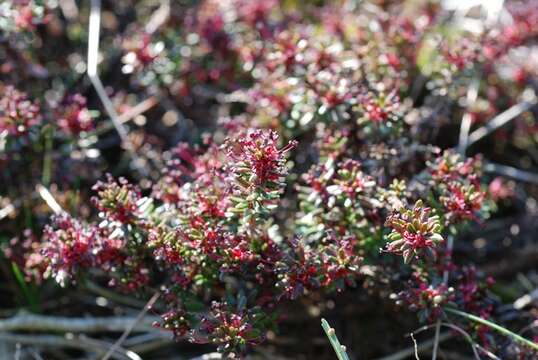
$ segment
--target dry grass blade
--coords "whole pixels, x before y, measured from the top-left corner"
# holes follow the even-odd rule
[[[138,157],[134,147],[128,137],[128,131],[121,121],[119,116],[116,111],[113,104],[106,91],[97,71],[98,65],[99,43],[101,15],[101,0],[92,0],[89,24],[87,69],[87,73],[96,92],[112,122],[121,140],[121,143],[135,161],[135,167],[144,174],[148,171],[142,166],[143,162]]]
[[[59,204],[54,197],[46,187],[41,184],[37,184],[39,185],[36,185],[36,189],[40,196],[54,213],[55,215],[59,215],[65,213],[65,211]]]
[[[10,203],[1,209],[0,210],[0,220],[8,216],[15,210],[15,206],[11,203]]]
[[[466,104],[467,109],[462,119],[460,130],[458,148],[458,153],[464,154],[466,149],[468,146],[469,136],[469,132],[471,127],[472,121],[472,116],[468,109],[476,100],[478,96],[478,92],[480,84],[479,80],[475,78],[469,87],[467,94]]]

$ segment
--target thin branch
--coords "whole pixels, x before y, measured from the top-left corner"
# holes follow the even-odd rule
[[[99,97],[117,132],[120,137],[122,144],[135,161],[135,166],[142,172],[146,171],[137,155],[134,147],[128,137],[128,132],[126,128],[121,122],[112,102],[107,93],[97,71],[98,62],[101,13],[101,0],[91,0],[91,8],[89,24],[87,70],[87,74]]]
[[[108,360],[112,355],[121,345],[133,330],[138,323],[141,322],[144,317],[149,310],[157,300],[160,296],[160,292],[156,292],[150,299],[136,318],[129,326],[124,332],[121,336],[108,351],[103,357],[102,360]]]
[[[49,331],[83,333],[114,332],[121,332],[131,326],[136,318],[129,316],[101,317],[83,318],[63,317],[39,315],[26,313],[22,313],[10,318],[0,320],[0,332],[9,331]],[[146,317],[141,321],[139,321],[132,331],[143,332],[150,331],[159,332],[151,325],[160,318],[156,316]]]
[[[459,327],[455,325],[448,323],[442,323],[443,326],[448,327],[453,330],[459,333],[470,343],[475,359],[480,360],[480,357],[476,349],[476,345],[477,345],[472,339],[470,335],[465,331]]]
[[[139,115],[144,113],[156,105],[158,102],[157,97],[151,96],[144,100],[125,112],[119,115],[118,120],[123,124],[127,123]],[[106,132],[114,128],[113,124],[107,123],[94,131],[94,134],[98,135]]]
[[[509,166],[490,162],[484,165],[484,171],[488,172],[495,173],[509,177],[523,182],[527,182],[535,184],[538,184],[538,174],[526,171]]]
[[[29,352],[34,358],[34,359],[39,360],[44,360],[44,359],[35,349],[31,348],[30,347]]]
[[[473,350],[474,354],[477,359],[481,359],[475,350],[477,349],[483,352],[487,355],[494,360],[501,360],[497,356],[487,350],[472,340],[471,336],[467,332],[461,328],[453,324],[445,322],[442,322],[441,325],[449,328],[458,332],[463,335],[465,339],[469,342]],[[426,325],[416,330],[412,333],[416,334],[421,332],[432,328],[436,326],[435,324],[433,325]]]
[[[154,332],[144,333],[140,335],[136,335],[129,338],[124,341],[123,346],[129,348],[135,349],[141,346],[159,341],[166,342],[174,342],[175,338],[172,332],[169,331],[165,332]]]
[[[467,146],[470,146],[509,122],[529,109],[537,103],[537,98],[532,90],[524,91],[524,100],[521,102],[511,107],[491,120],[485,125],[471,133],[469,136],[469,140]]]
[[[79,10],[75,0],[60,0],[59,3],[60,8],[63,14],[68,21],[73,22],[77,20],[79,15]]]
[[[117,113],[99,77],[97,69],[98,65],[100,31],[101,11],[101,0],[91,0],[91,9],[89,23],[89,30],[87,64],[87,73],[99,97],[112,121],[114,126],[120,137],[122,142],[129,147],[129,143],[127,130],[120,121]]]
[[[407,359],[415,353],[415,347],[411,345],[411,347],[401,350],[395,353],[385,357],[377,359],[375,360],[400,360]],[[416,350],[419,354],[428,350],[433,347],[434,343],[434,339],[430,339],[418,345]],[[440,343],[447,340],[453,336],[450,333],[446,332],[440,334],[438,342]]]
[[[104,349],[110,347],[110,343],[100,340],[95,339],[91,339],[84,335],[80,335],[79,338],[88,343],[94,343],[96,347],[98,345],[103,353]],[[142,360],[142,359],[138,354],[131,350],[124,349],[123,347],[117,347],[114,352],[114,354],[121,353],[121,354],[125,354],[129,359],[134,360]]]
[[[194,358],[189,359],[191,360],[218,360],[222,359],[222,355],[221,354],[217,352],[212,352],[214,353],[209,353],[198,356]]]
[[[410,335],[410,336],[413,342],[414,346],[414,352],[415,358],[416,360],[420,360],[418,353],[418,347],[417,342],[412,332]]]
[[[89,76],[95,89],[108,114],[112,120],[112,122],[122,142],[126,148],[130,151],[134,151],[133,147],[128,138],[128,134],[126,129],[122,123],[120,122],[119,117],[110,99],[106,93],[106,91],[99,77],[95,76]]]
[[[147,34],[152,34],[168,20],[170,15],[170,0],[162,0],[160,6],[152,15],[149,21],[146,25],[145,30]]]
[[[88,338],[83,336],[70,337],[66,336],[48,335],[37,335],[33,334],[29,335],[15,334],[10,334],[2,333],[0,336],[0,341],[34,346],[39,347],[60,347],[73,348],[81,350],[94,352],[98,353],[102,353],[106,342]],[[121,348],[117,348],[113,355],[113,359],[124,360],[141,360],[140,356],[132,351]]]
[[[121,123],[125,123],[129,121],[139,115],[147,111],[156,105],[158,101],[155,96],[151,96],[127,111],[118,116]]]
[[[139,354],[141,354],[156,350],[174,343],[174,339],[171,333],[169,338],[165,338],[161,336],[159,337],[154,337],[153,340],[144,342],[129,346],[127,346],[127,342],[124,343],[124,346],[128,347],[131,350]]]
[[[100,286],[91,281],[84,282],[84,287],[89,291],[93,293],[108,299],[119,304],[126,305],[138,309],[143,308],[145,302],[131,296],[122,295],[115,292],[106,288]]]

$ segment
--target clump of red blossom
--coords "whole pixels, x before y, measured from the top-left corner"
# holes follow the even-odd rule
[[[136,70],[141,70],[153,63],[161,53],[165,45],[161,42],[153,43],[151,34],[141,31],[133,30],[134,36],[125,40],[123,44],[124,51],[126,52],[122,59],[124,64],[123,69],[123,73],[131,73]]]
[[[173,332],[175,338],[179,338],[184,337],[191,328],[190,322],[187,313],[183,310],[171,310],[161,315],[162,322],[153,324],[157,327]]]
[[[36,29],[36,26],[47,22],[47,6],[42,1],[26,0],[7,0],[6,2],[0,11],[0,23],[3,25],[1,29],[8,32],[23,31],[31,31]]]
[[[94,185],[93,190],[97,192],[97,197],[93,197],[92,200],[97,209],[102,213],[103,218],[110,219],[123,223],[128,223],[136,220],[141,198],[141,194],[138,188],[128,183],[125,178],[121,178],[116,181],[112,176],[108,175],[107,182],[100,181]]]
[[[0,132],[5,132],[9,135],[15,137],[25,136],[32,128],[41,123],[42,119],[39,105],[28,98],[27,94],[16,89],[12,86],[7,86],[3,88],[3,95],[0,99]]]
[[[209,314],[201,319],[199,328],[193,331],[193,338],[195,342],[207,342],[217,345],[217,350],[230,358],[234,358],[244,353],[248,346],[257,344],[263,340],[263,333],[257,329],[252,325],[263,320],[261,315],[256,309],[244,310],[235,310],[225,303],[213,302]]]
[[[488,189],[488,193],[494,201],[498,201],[512,198],[515,194],[514,191],[514,183],[509,182],[500,177],[497,177],[489,184]]]
[[[235,162],[232,171],[235,175],[235,180],[247,186],[260,187],[270,187],[278,184],[287,173],[284,173],[285,165],[283,161],[285,154],[296,146],[296,142],[291,142],[281,149],[277,149],[278,134],[272,131],[266,132],[258,130],[246,135],[243,139],[241,135],[236,141],[229,142],[227,145],[227,152],[229,157]]]
[[[449,183],[447,186],[447,194],[439,198],[440,199],[447,211],[447,217],[457,217],[467,219],[477,219],[476,213],[481,210],[485,195],[476,184],[471,184],[465,185],[457,183]]]
[[[386,122],[396,121],[398,117],[399,98],[394,91],[387,94],[381,92],[375,95],[371,92],[360,98],[360,106],[364,114],[360,121],[365,122],[369,121],[378,124],[382,124]]]
[[[436,249],[444,240],[441,234],[442,227],[438,215],[431,215],[432,209],[424,206],[422,201],[418,200],[412,209],[401,208],[399,212],[394,213],[387,218],[385,225],[393,230],[387,237],[390,241],[387,246],[387,251],[402,255],[407,264],[417,255],[425,255],[433,260],[436,256]]]
[[[320,288],[329,288],[341,291],[348,287],[355,287],[355,280],[358,274],[362,258],[357,251],[357,240],[352,237],[341,237],[332,233],[319,244],[307,244],[297,239],[292,240],[290,245],[294,251],[294,259],[290,262],[281,262],[277,264],[278,282],[276,286],[282,290],[286,298],[295,299],[309,291],[313,291]]]
[[[287,172],[285,160],[286,153],[296,146],[296,142],[290,142],[282,148],[278,149],[278,134],[273,131],[265,131],[257,130],[248,134],[240,135],[236,140],[230,141],[226,144],[226,151],[231,163],[229,170],[233,179],[233,197],[230,198],[234,206],[228,209],[228,214],[243,214],[243,219],[247,220],[251,218],[251,213],[258,214],[265,213],[276,207],[275,201],[279,198],[285,184],[283,182]]]
[[[479,276],[475,267],[473,266],[463,266],[455,273],[455,285],[457,288],[455,302],[460,303],[465,310],[486,319],[490,318],[493,311],[493,302],[487,298],[488,292],[495,282],[492,277],[488,277],[483,280]]]
[[[419,318],[423,321],[433,322],[443,315],[443,306],[452,302],[455,297],[455,289],[442,283],[432,283],[429,279],[425,279],[418,274],[414,274],[413,279],[408,282],[407,289],[396,295],[396,303],[402,306],[405,306],[411,310],[419,313]]]
[[[480,173],[480,158],[469,158],[464,160],[460,155],[452,151],[445,151],[442,156],[428,166],[434,183],[435,191],[443,207],[444,215],[448,222],[456,222],[462,220],[476,220],[480,218],[479,213],[485,200],[485,193],[481,189],[479,179]]]
[[[92,116],[87,107],[87,99],[83,96],[79,94],[74,94],[76,95],[69,96],[60,103],[56,109],[58,125],[62,131],[63,131],[67,134],[76,136],[83,132],[88,132],[94,128],[94,121]]]
[[[95,265],[94,260],[93,250],[96,246],[97,238],[97,229],[82,224],[78,221],[68,216],[61,216],[54,219],[53,225],[47,227],[44,231],[44,246],[40,251],[47,266],[44,274],[44,278],[53,277],[60,285],[65,286],[66,282],[71,281],[78,271]]]
[[[62,286],[75,282],[82,272],[91,268],[100,268],[107,273],[110,286],[126,291],[133,291],[145,285],[149,280],[149,274],[138,254],[125,248],[126,244],[120,233],[91,224],[85,224],[67,215],[55,216],[51,225],[45,228],[41,245],[35,249],[36,254],[40,254],[39,259],[29,258],[26,265],[42,270],[38,277],[43,278],[53,278]]]

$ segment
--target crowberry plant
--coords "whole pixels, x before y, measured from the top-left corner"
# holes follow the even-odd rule
[[[0,164],[4,186],[0,188],[0,207],[2,250],[19,282],[26,280],[48,289],[48,282],[55,282],[72,291],[91,280],[129,297],[159,293],[161,302],[152,310],[162,317],[154,326],[172,333],[176,340],[211,346],[229,358],[240,358],[279,334],[278,324],[284,329],[291,308],[306,308],[313,317],[352,297],[344,311],[368,306],[362,299],[380,299],[386,308],[412,311],[427,326],[444,323],[459,329],[478,347],[502,357],[535,358],[536,348],[527,337],[535,327],[528,327],[523,338],[495,324],[495,320],[521,326],[535,311],[507,312],[499,301],[512,295],[497,290],[482,269],[492,247],[523,243],[508,237],[495,242],[487,229],[491,216],[520,215],[536,219],[535,189],[488,174],[494,170],[527,182],[535,181],[533,174],[490,161],[516,162],[522,169],[536,167],[536,99],[532,95],[538,68],[535,57],[519,55],[535,53],[537,13],[532,1],[508,2],[497,21],[477,21],[443,9],[443,2],[339,1],[296,2],[292,1],[204,0],[195,4],[166,2],[153,15],[144,0],[126,8],[126,2],[103,2],[99,79],[106,84],[98,99],[82,76],[87,64],[82,60],[86,42],[79,17],[90,12],[86,4],[49,1],[8,1],[0,5]],[[324,321],[331,343],[340,345]],[[508,229],[513,237],[521,233],[519,225]]]

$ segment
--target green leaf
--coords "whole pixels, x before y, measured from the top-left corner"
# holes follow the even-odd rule
[[[30,307],[34,312],[38,312],[38,301],[37,296],[34,291],[28,287],[28,285],[25,280],[23,275],[18,266],[15,262],[11,262],[12,270],[16,280],[22,291]]]

